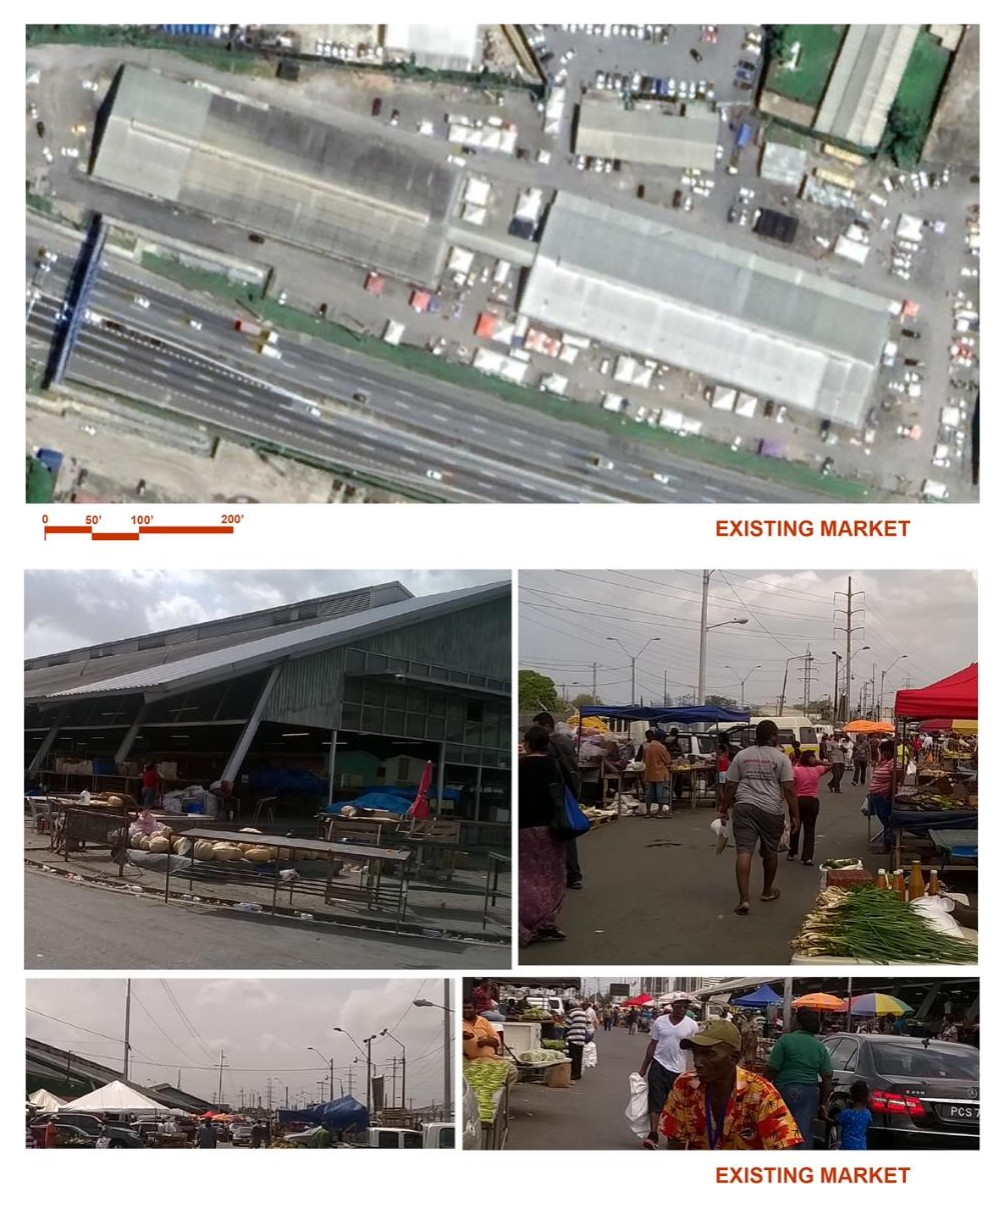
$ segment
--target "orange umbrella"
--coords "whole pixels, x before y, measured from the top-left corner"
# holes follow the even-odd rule
[[[816,1010],[833,1012],[846,1010],[846,1003],[843,999],[827,993],[817,992],[804,995],[794,1000],[792,1004],[796,1007],[805,1007]]]
[[[843,732],[848,733],[895,733],[895,726],[888,722],[861,719],[851,722],[843,726]]]

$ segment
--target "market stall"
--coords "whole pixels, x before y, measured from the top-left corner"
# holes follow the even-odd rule
[[[977,866],[978,794],[975,744],[956,741],[936,745],[916,766],[915,784],[904,784],[897,792],[886,830],[893,836],[894,866],[902,866],[909,847],[914,858],[919,853],[929,867],[975,871]],[[967,719],[967,732],[973,732],[978,716],[978,664],[974,664],[955,674],[922,688],[900,690],[896,695],[894,713],[905,762],[908,752],[908,731],[948,717]],[[964,832],[966,841],[952,842],[952,832]],[[954,719],[949,726],[962,723]],[[943,732],[946,726],[932,732]]]
[[[580,710],[577,739],[581,763],[586,718],[602,718],[608,721],[645,722],[654,727],[658,725],[700,727],[700,732],[718,734],[720,724],[734,725],[749,722],[751,714],[747,711],[730,710],[708,705],[680,707],[589,705]],[[698,754],[692,750],[674,761],[669,769],[672,777],[670,793],[674,799],[686,798],[694,810],[702,802],[715,804],[716,767],[714,753]],[[624,777],[630,773],[636,786],[641,785],[640,766],[632,761],[620,770],[615,804],[620,805],[625,785]]]

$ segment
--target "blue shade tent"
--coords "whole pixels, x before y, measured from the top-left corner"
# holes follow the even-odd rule
[[[744,997],[733,999],[731,1005],[753,1008],[763,1008],[774,1005],[782,1004],[783,998],[767,985],[763,984],[758,989]]]
[[[734,724],[749,722],[752,714],[748,711],[730,710],[711,705],[682,707],[626,706],[595,705],[582,707],[580,715],[584,717],[594,716],[610,719],[620,719],[630,721],[657,721],[673,724],[729,723]]]
[[[336,1100],[301,1110],[279,1111],[279,1119],[280,1125],[296,1122],[308,1123],[317,1126],[324,1121],[332,1131],[341,1131],[353,1128],[360,1131],[369,1127],[369,1115],[365,1107],[351,1096],[345,1096]]]

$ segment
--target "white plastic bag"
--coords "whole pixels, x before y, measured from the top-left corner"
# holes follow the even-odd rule
[[[591,1041],[584,1045],[582,1064],[583,1068],[592,1068],[597,1066],[598,1060],[597,1048],[595,1042]]]
[[[789,849],[791,837],[791,831],[790,820],[786,817],[784,823],[783,832],[778,847],[778,852],[784,852]]]
[[[903,781],[904,785],[915,785],[917,781],[917,763],[912,759],[908,762]]]
[[[728,820],[724,822],[721,817],[717,817],[710,823],[710,827],[716,838],[716,854],[720,855],[728,846],[733,837],[732,830],[731,813]]]
[[[650,1124],[648,1108],[648,1087],[646,1079],[634,1071],[629,1077],[629,1101],[624,1113],[630,1128],[637,1136],[644,1137],[648,1135],[650,1130]]]

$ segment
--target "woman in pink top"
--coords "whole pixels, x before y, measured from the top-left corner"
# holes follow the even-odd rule
[[[795,791],[798,799],[799,813],[799,825],[791,829],[787,859],[792,862],[798,857],[801,840],[803,866],[812,866],[813,862],[816,822],[820,807],[818,786],[821,779],[830,769],[830,764],[818,761],[812,751],[803,751],[793,769]]]

